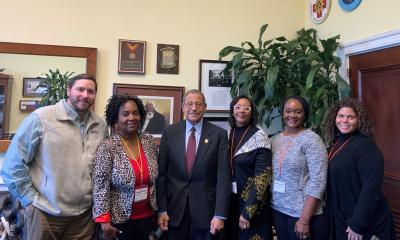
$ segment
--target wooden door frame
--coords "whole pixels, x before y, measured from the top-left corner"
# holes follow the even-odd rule
[[[395,30],[375,35],[359,40],[342,44],[341,43],[338,49],[338,56],[341,60],[342,64],[339,70],[339,74],[349,83],[349,80],[347,72],[349,67],[349,56],[379,50],[396,46],[400,46],[400,28]]]

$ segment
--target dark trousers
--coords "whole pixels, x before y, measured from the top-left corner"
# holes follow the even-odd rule
[[[213,235],[210,233],[210,229],[209,228],[205,229],[199,229],[192,225],[190,214],[189,204],[189,200],[187,202],[182,220],[179,226],[176,227],[168,226],[167,236],[167,240],[214,240],[218,239],[219,234]]]
[[[123,232],[119,234],[118,235],[118,240],[129,240],[133,239],[138,240],[148,240],[151,232],[155,226],[155,221],[154,216],[150,217],[141,219],[130,219],[126,222],[121,224],[114,224],[112,225],[121,231]]]
[[[295,229],[295,225],[299,218],[289,216],[273,209],[273,223],[279,240],[296,240],[298,239],[294,230]],[[316,215],[311,218],[310,225],[310,239],[315,240],[324,240],[323,229],[323,217],[321,213],[320,215]]]
[[[229,209],[228,218],[225,222],[224,233],[224,240],[235,240],[239,239],[239,215],[240,217],[239,208],[239,198],[238,194],[233,194],[232,192],[231,197],[230,205]]]

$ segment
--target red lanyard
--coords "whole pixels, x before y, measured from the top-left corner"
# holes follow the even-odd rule
[[[328,161],[332,161],[330,160],[334,158],[333,157],[337,155],[337,154],[344,146],[348,144],[348,142],[355,136],[350,137],[348,140],[346,140],[336,151],[335,148],[336,144],[337,146],[338,141],[339,140],[337,140],[332,149],[329,153],[328,156]]]
[[[234,155],[238,150],[238,149],[244,138],[244,137],[249,129],[250,128],[250,124],[246,129],[244,133],[242,135],[237,145],[236,146],[235,150],[233,152],[233,143],[234,139],[235,131],[236,128],[233,129],[233,132],[231,140],[230,157],[231,167],[232,173],[233,175],[233,161]]]

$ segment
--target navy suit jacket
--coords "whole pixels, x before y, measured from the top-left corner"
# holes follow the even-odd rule
[[[176,227],[180,225],[188,199],[189,202],[190,214],[193,227],[200,229],[206,229],[210,227],[211,219],[215,216],[226,218],[229,206],[231,187],[231,174],[230,165],[228,161],[228,144],[226,131],[206,121],[203,122],[201,135],[195,161],[190,175],[186,174],[185,161],[185,132],[186,124],[184,120],[176,124],[168,126],[164,131],[161,140],[159,150],[159,174],[157,184],[157,193],[158,207],[160,212],[167,212],[169,217],[169,225]]]

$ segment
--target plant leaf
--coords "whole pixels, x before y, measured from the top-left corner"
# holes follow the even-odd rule
[[[262,47],[262,37],[268,26],[268,24],[263,24],[265,25],[261,26],[258,40],[259,49],[263,48]]]
[[[307,77],[306,84],[306,88],[307,90],[311,88],[313,85],[314,78],[317,71],[319,71],[322,65],[320,64],[316,64],[318,65],[314,65],[311,69]]]

